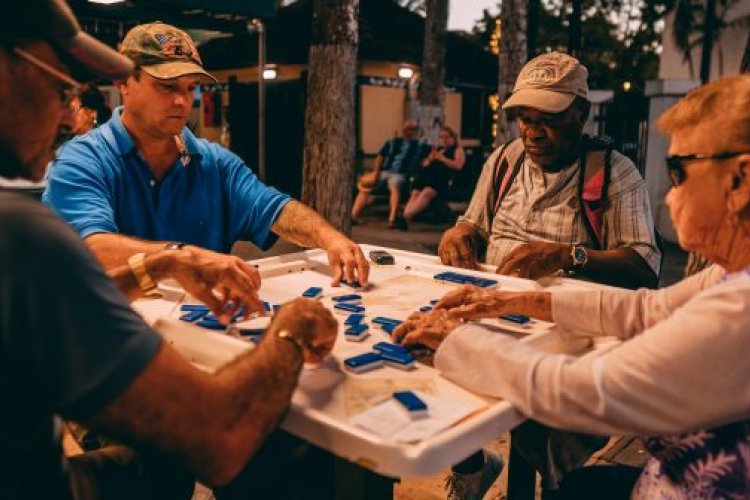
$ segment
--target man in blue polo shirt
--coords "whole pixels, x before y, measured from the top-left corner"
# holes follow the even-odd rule
[[[136,72],[118,85],[124,102],[107,123],[85,135],[70,141],[59,150],[42,199],[74,227],[106,268],[122,265],[135,253],[149,254],[165,248],[183,248],[209,259],[223,259],[237,240],[249,240],[262,249],[268,249],[279,236],[299,246],[324,248],[334,271],[333,285],[337,285],[341,278],[367,283],[368,265],[359,247],[336,230],[314,211],[284,194],[261,183],[240,158],[221,146],[195,137],[186,125],[200,78],[214,78],[204,70],[195,45],[186,32],[159,22],[134,27],[125,37],[119,51],[135,62]],[[239,279],[248,274],[258,283],[257,271],[247,266],[235,269]]]

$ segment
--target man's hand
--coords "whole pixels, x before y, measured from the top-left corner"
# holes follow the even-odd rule
[[[228,323],[240,307],[244,307],[245,319],[254,311],[264,314],[263,304],[258,295],[261,282],[257,269],[236,257],[190,246],[179,250],[167,250],[151,255],[146,263],[149,274],[158,281],[168,278],[174,278],[188,292],[207,305],[216,316],[224,323]]]
[[[443,264],[469,269],[478,269],[477,259],[479,252],[477,243],[478,235],[474,228],[466,224],[458,224],[445,232],[442,237],[438,249],[438,255]]]
[[[317,363],[321,361],[330,353],[334,346],[338,329],[338,324],[329,310],[316,301],[302,298],[298,298],[283,305],[275,316],[267,331],[274,333],[286,329],[305,346],[304,354],[305,362],[310,363]]]
[[[364,287],[368,286],[369,264],[360,247],[340,233],[336,231],[331,233],[326,242],[321,247],[327,252],[329,263],[333,270],[333,274],[332,286],[338,286],[342,278],[346,279],[348,282],[357,281]]]
[[[546,242],[533,242],[519,246],[513,250],[498,267],[496,272],[500,274],[532,279],[536,279],[553,274],[563,269],[569,268],[574,263],[570,254],[572,246]]]
[[[434,350],[438,348],[442,342],[456,327],[460,326],[461,322],[458,319],[451,316],[446,309],[439,309],[426,313],[414,313],[403,323],[396,328],[392,335],[392,341],[406,346],[418,344],[424,345]]]

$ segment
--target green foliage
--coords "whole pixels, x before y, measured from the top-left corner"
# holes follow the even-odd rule
[[[582,41],[581,60],[589,71],[589,83],[591,88],[606,89],[619,89],[624,81],[629,81],[637,88],[657,76],[663,19],[668,10],[672,8],[675,0],[577,0],[582,2],[582,20],[581,25]],[[571,2],[559,0],[541,0],[539,11],[536,54],[553,50],[568,51],[569,16],[572,9]],[[499,1],[495,12],[484,11],[482,18],[477,21],[472,31],[474,36],[483,47],[488,47],[501,6]]]

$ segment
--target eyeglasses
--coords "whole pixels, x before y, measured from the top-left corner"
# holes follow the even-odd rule
[[[668,174],[674,188],[682,184],[686,178],[684,163],[692,161],[705,160],[721,160],[733,158],[743,154],[750,154],[750,151],[724,151],[716,153],[704,154],[672,155],[665,158]]]
[[[25,50],[14,46],[13,51],[17,55],[31,64],[54,78],[63,85],[60,89],[61,106],[67,107],[73,99],[79,95],[82,84],[70,76],[57,69]]]

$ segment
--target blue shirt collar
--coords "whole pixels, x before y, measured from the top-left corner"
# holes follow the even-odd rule
[[[121,118],[122,106],[118,106],[113,111],[111,118],[106,125],[109,126],[115,139],[118,155],[122,156],[126,156],[132,153],[136,148],[133,140],[129,133],[122,123]],[[189,156],[199,158],[202,156],[198,147],[198,143],[197,139],[187,126],[182,129],[182,134]]]

